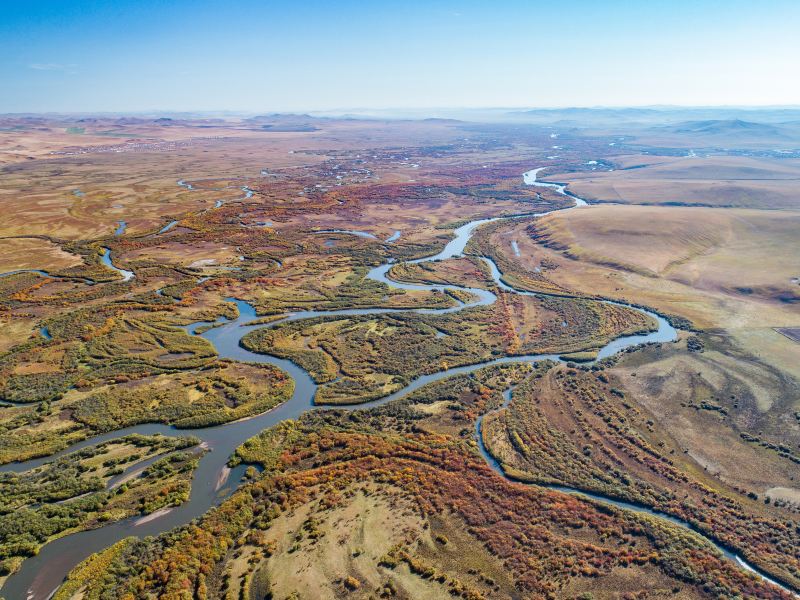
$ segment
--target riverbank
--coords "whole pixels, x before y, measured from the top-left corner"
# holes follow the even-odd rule
[[[19,571],[8,579],[1,592],[10,597],[27,597],[31,600],[47,598],[76,564],[93,553],[103,549],[130,535],[155,535],[182,525],[202,515],[227,496],[219,493],[217,483],[224,480],[234,485],[240,481],[245,467],[240,465],[227,474],[227,461],[238,446],[261,431],[289,419],[295,419],[305,411],[321,408],[314,403],[317,387],[307,372],[288,360],[249,351],[241,346],[241,338],[255,329],[272,327],[287,320],[266,324],[250,325],[257,318],[255,307],[241,300],[230,299],[238,304],[239,316],[233,321],[221,320],[199,335],[213,344],[219,356],[233,360],[270,364],[285,370],[295,380],[295,391],[289,401],[257,417],[206,429],[180,430],[161,425],[143,425],[122,430],[128,433],[157,432],[172,436],[190,433],[200,438],[209,448],[194,474],[191,496],[188,502],[149,520],[128,520],[95,530],[58,539],[44,546],[36,557],[26,560]],[[490,291],[451,285],[441,286],[397,283],[386,276],[393,263],[387,263],[371,270],[367,277],[396,288],[416,290],[457,290],[477,295],[477,301],[445,309],[390,310],[386,309],[354,309],[338,311],[310,311],[295,313],[288,320],[299,320],[321,316],[330,317],[359,314],[383,314],[389,312],[406,312],[422,314],[440,314],[493,303],[498,297]],[[556,353],[507,357],[442,371],[420,377],[401,390],[383,398],[358,405],[342,405],[337,408],[349,410],[367,410],[398,399],[430,383],[497,364],[561,360]],[[643,343],[673,341],[678,333],[665,319],[648,311],[637,309],[656,321],[658,329],[650,334],[624,336],[610,342],[599,351],[598,359]],[[455,237],[436,255],[411,261],[417,263],[447,259],[462,255],[473,233],[483,224],[510,217],[474,220],[455,230]],[[537,182],[536,175],[541,169],[535,169],[524,174],[525,184],[553,188],[571,197],[561,185]],[[502,275],[492,261],[484,258],[489,266],[496,286],[510,293],[522,293],[502,282]],[[124,434],[120,431],[83,441],[58,455]],[[50,457],[11,466],[8,470],[24,470],[54,458]],[[134,273],[113,267],[107,248],[102,262],[121,273],[127,282]],[[186,327],[186,332],[193,335],[196,329],[209,323],[199,322]],[[592,498],[614,504],[613,499]],[[586,205],[581,199],[575,206]],[[579,492],[565,489],[560,491]]]

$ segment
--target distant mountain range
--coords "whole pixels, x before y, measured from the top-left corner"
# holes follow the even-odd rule
[[[320,121],[319,118],[306,114],[280,113],[271,113],[264,115],[259,115],[246,119],[245,122],[262,130],[266,130],[276,132],[307,132],[318,131],[319,127],[315,123]]]
[[[748,121],[740,119],[711,119],[709,120],[687,121],[672,125],[650,128],[649,132],[657,135],[678,136],[685,138],[697,139],[701,143],[729,146],[735,144],[754,144],[787,143],[800,145],[800,122],[794,121],[779,123],[768,123]]]
[[[536,109],[521,111],[509,111],[504,114],[509,120],[522,121],[545,125],[583,127],[638,125],[695,124],[699,128],[704,123],[713,128],[717,122],[722,129],[737,131],[746,130],[749,123],[753,125],[800,122],[800,108],[754,108],[702,107],[698,108],[664,107],[611,108],[607,107],[587,108]]]
[[[739,119],[734,119],[730,120],[715,120],[693,121],[682,123],[672,128],[675,133],[688,134],[712,135],[725,134],[738,134],[742,133],[769,136],[779,136],[784,134],[782,128],[774,125],[746,121]]]

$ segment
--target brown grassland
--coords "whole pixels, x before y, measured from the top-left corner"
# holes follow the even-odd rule
[[[589,200],[627,204],[655,204],[774,209],[800,209],[797,189],[800,178],[800,160],[791,158],[782,159],[762,157],[734,156],[680,157],[651,155],[621,155],[613,159],[613,169],[581,170],[573,172],[554,170],[548,172],[547,180],[569,183],[571,191]]]
[[[214,345],[183,327],[204,321],[203,330],[239,316],[233,298],[251,303],[262,326],[239,340],[245,350],[293,361],[317,383],[316,404],[349,405],[384,398],[420,377],[500,358],[545,353],[586,361],[615,337],[655,330],[656,321],[634,308],[599,301],[606,298],[655,310],[680,329],[678,340],[634,349],[596,363],[504,364],[442,378],[388,404],[364,410],[319,409],[280,423],[241,443],[228,465],[248,467],[235,492],[200,518],[156,537],[123,539],[78,565],[54,596],[56,600],[232,600],[324,598],[790,598],[789,594],[737,566],[702,537],[712,539],[793,589],[800,588],[800,345],[790,334],[800,327],[800,167],[797,159],[715,152],[677,158],[675,148],[614,145],[617,137],[569,132],[554,159],[552,128],[458,122],[327,119],[297,116],[217,119],[1,117],[0,137],[0,464],[50,456],[87,437],[149,422],[196,430],[261,414],[292,399],[296,384],[281,367],[221,357]],[[0,570],[9,576],[51,539],[188,501],[192,476],[204,453],[194,438],[124,437],[69,453],[19,473],[0,473]],[[552,211],[548,216],[497,221],[477,229],[463,257],[411,264],[442,249],[457,227],[471,220]],[[400,289],[366,277],[371,268],[391,262],[388,277],[406,283],[484,288],[498,297],[489,305],[463,308],[467,293]],[[546,166],[539,179],[562,182],[597,205],[567,211],[574,201],[554,189],[524,185],[522,172]],[[694,532],[663,519],[554,489],[555,484],[624,501],[688,522]],[[506,284],[541,295],[523,295],[499,289],[483,257],[495,261]],[[392,309],[380,314],[325,314],[340,309]],[[321,311],[310,319],[280,321],[298,311]],[[499,462],[499,474],[482,453],[483,448]]]
[[[238,453],[243,460],[259,463],[265,470],[258,482],[246,487],[196,525],[158,540],[154,546],[132,539],[81,565],[56,598],[97,597],[102,592],[126,599],[148,594],[164,598],[215,597],[326,597],[470,598],[571,597],[614,590],[617,594],[694,598],[706,595],[784,597],[722,560],[701,539],[649,517],[602,506],[556,492],[508,482],[495,475],[471,448],[472,420],[478,412],[498,402],[500,389],[524,378],[527,371],[490,369],[471,377],[458,377],[423,389],[400,404],[363,414],[317,413],[295,423],[286,423],[249,441]],[[99,569],[120,573],[124,565],[137,565],[113,581],[99,582],[91,577]],[[467,425],[465,435],[446,434],[452,419]]]
[[[796,234],[800,223],[799,212],[673,207],[602,206],[555,214],[533,221],[512,223],[499,229],[487,241],[503,260],[510,261],[515,257],[509,241],[516,240],[521,254],[512,273],[518,277],[538,278],[532,288],[564,290],[650,305],[663,313],[679,315],[701,329],[721,330],[764,360],[800,378],[800,346],[772,329],[800,324],[800,286],[796,280],[800,267],[800,240]]]

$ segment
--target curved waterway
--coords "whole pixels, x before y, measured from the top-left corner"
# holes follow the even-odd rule
[[[541,487],[584,498],[597,502],[614,506],[621,509],[650,515],[667,521],[682,528],[690,530],[708,542],[721,552],[724,557],[764,580],[796,596],[797,594],[748,563],[734,550],[706,538],[704,534],[686,521],[665,513],[653,510],[645,506],[615,499],[575,488],[554,484],[530,483],[518,481],[506,474],[500,462],[486,448],[483,437],[483,422],[486,417],[507,408],[511,402],[514,389],[513,387],[506,390],[503,394],[504,400],[500,407],[482,415],[476,421],[474,436],[481,454],[484,459],[491,468],[506,479],[526,485]]]
[[[51,279],[64,279],[81,281],[90,285],[96,284],[94,280],[82,277],[76,277],[52,275],[46,271],[34,269],[23,269],[4,273],[0,273],[0,278],[23,273],[33,273]],[[117,272],[123,277],[123,281],[129,281],[135,277],[134,271],[123,269],[114,265],[111,259],[111,250],[107,247],[103,247],[103,253],[100,259],[102,264]],[[122,233],[118,233],[114,235],[119,235]]]
[[[35,269],[20,269],[7,272],[0,273],[0,278],[6,277],[18,274],[27,273],[32,273],[37,274],[43,277],[50,278],[55,278],[54,276],[47,272],[43,270]]]
[[[23,269],[2,273],[0,273],[0,278],[23,273],[33,273],[51,279],[60,279],[81,281],[89,285],[94,285],[95,281],[90,278],[53,275],[44,270],[32,269]],[[103,247],[103,253],[100,259],[102,264],[117,272],[123,277],[123,281],[129,281],[135,277],[135,272],[120,268],[114,265],[111,259],[111,250],[107,247]],[[49,334],[44,337],[49,337]]]
[[[96,283],[92,279],[81,277],[76,277],[65,275],[54,275],[46,271],[37,269],[22,269],[0,273],[0,278],[11,276],[24,273],[33,273],[49,279],[59,279],[76,281],[80,281],[89,285],[93,285]]]
[[[445,309],[351,309],[332,311],[302,311],[270,324],[252,324],[258,317],[253,306],[241,300],[230,298],[238,306],[239,314],[235,320],[220,319],[199,335],[214,345],[220,357],[240,361],[271,364],[284,370],[294,379],[295,388],[291,399],[271,410],[257,416],[223,425],[201,429],[181,430],[162,424],[139,425],[88,438],[52,456],[1,466],[0,471],[24,471],[84,447],[133,433],[146,435],[159,434],[170,436],[195,435],[209,448],[194,472],[190,499],[182,505],[144,518],[132,518],[97,529],[60,538],[43,546],[38,555],[24,561],[19,571],[8,578],[1,591],[8,599],[46,600],[52,594],[72,568],[89,556],[129,536],[155,535],[187,523],[201,516],[227,496],[240,484],[245,464],[228,470],[228,459],[240,444],[264,430],[289,419],[296,419],[305,411],[325,408],[314,403],[316,385],[309,374],[291,361],[249,351],[239,344],[242,337],[255,329],[274,326],[279,323],[316,317],[403,312],[441,314],[494,303],[496,295],[488,290],[450,285],[426,285],[395,282],[386,277],[392,262],[371,269],[367,276],[395,288],[414,290],[458,290],[472,294],[473,300]],[[507,357],[451,369],[417,378],[408,386],[386,397],[363,404],[334,407],[346,410],[366,410],[396,400],[430,383],[492,365],[560,359],[555,353]],[[675,329],[659,315],[637,308],[656,320],[659,328],[650,334],[619,337],[600,350],[599,359],[641,343],[673,341],[677,336]],[[482,225],[499,219],[541,215],[542,213],[474,220],[456,229],[454,238],[436,255],[411,261],[417,263],[461,256],[475,229]],[[581,494],[596,501],[654,515],[690,529],[688,523],[633,505],[570,488],[556,487],[560,492]],[[524,173],[525,184],[552,188],[560,193],[575,198],[560,184],[538,182],[535,177],[541,168]],[[485,258],[498,287],[514,293],[532,294],[514,289],[503,282],[502,275],[493,261]],[[707,540],[726,556],[766,579],[770,580],[723,547]],[[478,434],[480,449],[485,459],[501,476],[506,477],[499,465],[484,448]],[[134,274],[112,266],[108,250],[103,257],[104,264],[121,272],[128,280]],[[185,327],[187,333],[194,335],[200,327],[210,323],[198,322]],[[576,199],[576,206],[586,205],[582,199]],[[482,417],[475,430],[480,432]],[[510,390],[506,397],[506,404],[511,399]],[[190,190],[192,184],[180,183]]]
[[[167,232],[175,226],[180,221],[176,220],[173,220],[169,222],[156,232],[156,235],[162,234]]]
[[[194,191],[199,189],[191,183],[184,180],[185,179],[181,179],[176,182],[178,186],[183,187],[189,191]],[[242,186],[238,188],[244,192],[244,196],[237,201],[247,200],[253,196],[255,191],[246,186]],[[227,187],[209,189],[206,191],[221,191],[225,189],[230,189],[237,186],[225,186]],[[214,206],[215,209],[221,207],[225,202],[225,200],[216,200]]]
[[[129,270],[123,269],[114,265],[111,259],[111,250],[106,247],[103,248],[104,252],[101,256],[101,261],[104,265],[113,270],[118,272],[123,278],[123,281],[129,281],[134,278],[135,274]]]
[[[334,229],[323,229],[312,232],[315,234],[328,234],[332,233],[345,234],[351,235],[368,239],[377,239],[376,236],[370,233],[358,230]]]

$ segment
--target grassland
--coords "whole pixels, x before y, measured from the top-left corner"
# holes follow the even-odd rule
[[[40,547],[51,539],[72,533],[94,528],[135,515],[146,515],[165,507],[179,505],[188,499],[192,474],[202,449],[187,450],[198,443],[198,439],[132,435],[84,449],[61,457],[40,467],[20,473],[4,473],[0,475],[0,496],[3,500],[0,516],[0,578],[16,570],[25,557],[35,555]],[[138,471],[137,465],[151,458],[157,459]]]
[[[391,268],[388,274],[393,280],[410,283],[418,283],[432,285],[448,284],[468,287],[491,288],[495,286],[485,262],[469,257],[457,259],[451,259],[443,261],[416,263],[402,263]]]
[[[75,266],[82,263],[80,257],[65,252],[58,246],[47,240],[38,238],[10,238],[0,240],[0,273],[21,269],[36,269],[48,271],[59,270]]]
[[[738,156],[685,157],[642,155],[617,156],[612,161],[613,169],[581,169],[574,172],[566,172],[556,169],[546,175],[547,180],[569,183],[571,191],[587,199],[603,202],[630,204],[653,204],[797,210],[800,206],[796,191],[800,177],[800,162],[796,159]]]
[[[551,215],[534,222],[516,223],[489,236],[483,243],[505,263],[512,262],[511,238],[517,240],[521,255],[509,271],[509,276],[528,282],[528,287],[602,296],[649,305],[666,314],[680,315],[700,329],[725,330],[744,350],[796,377],[800,377],[800,347],[773,329],[798,324],[797,304],[800,300],[800,289],[795,280],[800,267],[797,235],[798,215],[795,211],[766,211],[673,207],[603,206]]]
[[[570,301],[554,298],[541,299],[500,293],[500,300],[490,307],[469,309],[444,315],[384,314],[334,319],[318,318],[295,322],[249,333],[241,342],[245,347],[256,352],[267,352],[292,360],[306,369],[317,382],[324,384],[317,390],[316,402],[328,404],[363,402],[391,394],[419,376],[466,364],[480,363],[500,356],[549,353],[592,352],[618,336],[655,329],[655,325],[649,317],[629,309],[590,301]]]
[[[578,498],[504,481],[490,470],[465,439],[425,430],[430,413],[416,409],[416,405],[438,406],[445,401],[454,413],[466,409],[478,396],[497,397],[513,372],[491,369],[473,379],[455,378],[447,384],[420,390],[419,396],[398,407],[387,406],[359,417],[322,412],[263,433],[242,450],[241,456],[260,463],[265,470],[259,481],[243,489],[197,524],[152,541],[129,540],[76,569],[58,599],[80,590],[90,599],[104,593],[124,598],[135,592],[178,598],[184,589],[201,596],[228,598],[272,593],[280,597],[441,597],[445,594],[469,598],[572,597],[585,593],[623,592],[636,595],[645,590],[654,597],[701,597],[708,593],[779,598],[783,593],[764,586],[726,562],[695,536],[634,513],[599,507]],[[116,573],[122,564],[138,565],[113,581],[101,581],[88,577],[97,563]],[[417,413],[417,432],[408,431],[404,411]]]
[[[476,420],[483,416],[484,443],[513,478],[543,484],[559,483],[631,501],[680,517],[785,582],[799,585],[797,551],[800,345],[782,333],[799,327],[796,159],[727,155],[678,158],[674,149],[631,150],[612,137],[564,132],[555,158],[551,128],[458,123],[339,120],[296,117],[162,122],[145,119],[0,118],[0,272],[44,268],[52,277],[26,272],[0,278],[0,464],[54,454],[76,441],[141,423],[162,423],[189,428],[217,425],[262,413],[291,398],[295,383],[276,367],[220,359],[212,345],[182,328],[191,323],[238,316],[230,297],[250,302],[264,325],[296,312],[361,308],[394,309],[384,314],[332,315],[279,323],[251,332],[241,342],[247,349],[293,360],[317,381],[319,404],[357,404],[395,392],[420,376],[503,357],[540,353],[592,359],[598,348],[617,336],[654,330],[654,322],[637,310],[596,301],[607,297],[655,309],[683,328],[679,343],[651,346],[587,367],[509,364],[446,378],[382,407],[365,411],[316,410],[244,441],[229,464],[248,463],[246,484],[203,518],[155,538],[124,540],[78,566],[55,597],[60,600],[302,598],[787,597],[725,559],[701,538],[664,521],[531,485],[509,482],[488,467],[475,442]],[[125,438],[63,456],[37,469],[0,477],[3,570],[10,571],[49,539],[185,501],[200,450],[160,438]],[[570,198],[522,183],[522,172],[547,165],[544,178],[569,182],[576,192],[619,203],[498,222],[479,228],[464,257],[414,264],[405,261],[435,254],[451,239],[455,228],[473,219],[534,213],[571,206]],[[485,288],[498,295],[496,303],[434,315],[403,310],[459,307],[460,294],[400,289],[367,278],[368,270],[391,260],[395,281]],[[525,296],[498,290],[478,254],[494,259],[507,283],[545,296]],[[127,282],[100,260],[107,247],[115,265],[135,273]],[[504,391],[515,386],[512,404],[500,411]]]
[[[486,445],[510,476],[525,481],[566,485],[633,502],[688,521],[699,530],[741,553],[749,560],[789,582],[800,582],[800,557],[793,542],[800,506],[765,501],[734,475],[730,484],[723,483],[713,470],[709,472],[710,461],[698,462],[671,436],[670,428],[683,440],[691,436],[676,427],[661,427],[637,399],[638,395],[629,395],[613,375],[597,372],[555,368],[516,387],[510,407],[484,420],[483,434]],[[691,418],[693,428],[703,429],[703,441],[710,436],[719,447],[713,450],[706,441],[704,455],[721,454],[723,445],[728,456],[756,459],[750,466],[769,465],[773,479],[787,484],[800,463],[800,454],[785,446],[775,446],[774,454],[754,452],[747,437],[736,435],[735,425],[726,424],[730,414],[725,406],[713,403],[712,396],[686,404],[687,409],[709,415]],[[685,389],[702,395],[704,387],[696,380],[687,388],[678,381],[669,384],[672,390]],[[698,430],[690,444],[695,451],[701,443]]]
[[[757,360],[734,346],[726,335],[698,334],[673,347],[647,350],[627,357],[612,370],[639,405],[651,412],[659,423],[690,457],[729,486],[737,487],[762,498],[771,494],[773,488],[797,488],[797,450],[800,446],[796,399],[796,381],[778,369]]]

